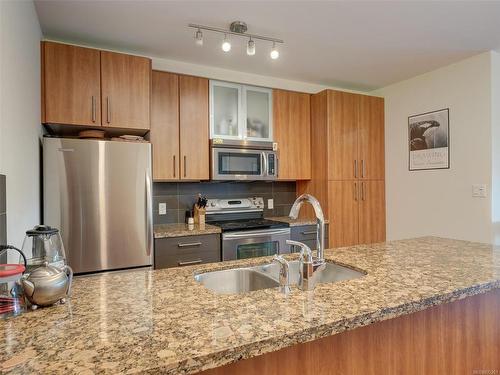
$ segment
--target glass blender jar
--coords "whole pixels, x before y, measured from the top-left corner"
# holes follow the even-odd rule
[[[25,255],[27,260],[27,267],[26,272],[29,274],[35,269],[47,263],[50,265],[60,268],[64,267],[66,264],[66,259],[65,252],[61,237],[58,229],[49,226],[39,225],[30,230],[27,231],[22,247],[22,251]]]
[[[23,264],[9,264],[7,261],[6,264],[0,264],[0,318],[5,318],[17,315],[25,311],[26,305],[19,281],[26,269],[26,259],[23,253],[18,249],[12,246],[6,245],[0,245],[0,255],[1,255],[9,250],[14,250],[20,253],[20,255],[23,261]]]

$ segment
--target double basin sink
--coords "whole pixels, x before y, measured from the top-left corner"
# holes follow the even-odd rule
[[[269,288],[274,288],[279,286],[279,274],[280,268],[277,263],[269,263],[267,264],[251,267],[244,267],[203,273],[195,275],[195,280],[214,292],[218,294],[239,294]],[[364,273],[333,263],[327,263],[324,270],[320,271],[317,275],[316,283],[331,283],[358,278],[364,276]],[[291,285],[296,285],[299,281],[299,261],[289,261],[289,280]]]

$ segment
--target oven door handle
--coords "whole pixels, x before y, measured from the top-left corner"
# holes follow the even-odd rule
[[[274,235],[278,235],[289,234],[291,229],[287,228],[285,229],[273,230],[263,231],[259,231],[232,233],[227,233],[223,234],[223,239],[227,239],[246,238],[258,237]]]

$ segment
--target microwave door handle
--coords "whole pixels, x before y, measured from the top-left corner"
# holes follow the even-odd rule
[[[261,162],[262,160],[261,166],[262,170],[261,175],[263,176],[267,176],[268,174],[268,168],[267,157],[265,152],[262,152],[261,155]]]

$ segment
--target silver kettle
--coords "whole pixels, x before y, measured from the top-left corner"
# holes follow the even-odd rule
[[[31,308],[35,309],[39,306],[49,306],[59,301],[65,303],[65,299],[70,296],[73,276],[73,270],[67,265],[61,268],[50,265],[46,262],[43,266],[37,268],[31,272],[28,276],[21,279],[21,283],[26,297],[31,304]]]

